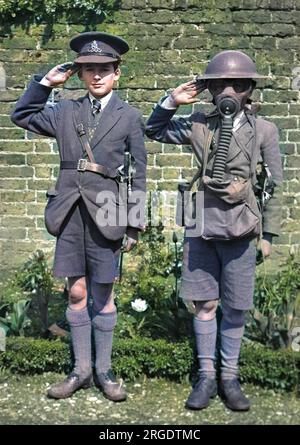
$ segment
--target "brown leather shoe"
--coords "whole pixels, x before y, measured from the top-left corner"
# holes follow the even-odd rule
[[[47,392],[48,397],[58,399],[67,398],[73,395],[77,390],[82,389],[88,389],[91,385],[92,377],[90,376],[82,380],[79,375],[73,372],[63,381],[58,383],[51,386]]]
[[[111,370],[103,373],[94,374],[94,379],[95,385],[99,388],[106,398],[112,401],[117,402],[125,401],[127,397],[126,390],[122,387],[122,383],[118,383],[115,376]]]

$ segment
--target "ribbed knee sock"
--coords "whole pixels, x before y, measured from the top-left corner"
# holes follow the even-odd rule
[[[113,338],[113,334],[117,321],[117,312],[116,311],[109,313],[99,313],[93,318],[92,323],[94,330],[95,347],[96,355],[96,362],[95,362],[97,374],[101,373],[106,372],[111,368],[111,359]]]
[[[216,317],[210,320],[204,321],[194,316],[194,329],[196,340],[196,344],[199,362],[200,374],[207,374],[214,379],[216,373],[214,365],[215,359],[216,338],[217,334],[217,328]]]
[[[221,339],[221,379],[233,379],[238,377],[238,362],[243,334],[244,332],[245,316],[244,318],[245,312],[233,309],[227,307],[223,312],[223,316],[220,327]]]
[[[70,326],[71,336],[75,360],[74,372],[76,372],[79,376],[83,378],[88,377],[91,373],[91,322],[90,317],[88,311],[86,307],[81,310],[73,310],[68,307],[66,311],[66,318]]]

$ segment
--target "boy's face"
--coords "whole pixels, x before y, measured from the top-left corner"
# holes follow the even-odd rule
[[[114,82],[120,78],[121,72],[119,68],[115,69],[113,63],[105,63],[101,64],[93,63],[82,64],[80,71],[78,75],[80,79],[84,82],[88,91],[96,98],[101,98],[107,95],[113,88]]]

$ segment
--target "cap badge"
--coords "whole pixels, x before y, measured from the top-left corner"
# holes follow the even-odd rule
[[[102,51],[102,49],[98,47],[97,41],[95,39],[91,44],[88,50],[87,50],[88,52],[97,53],[101,53]]]

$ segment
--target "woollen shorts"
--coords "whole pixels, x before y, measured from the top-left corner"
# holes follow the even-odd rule
[[[253,297],[255,277],[256,257],[256,239],[241,239],[226,241],[221,241],[205,240],[200,237],[188,237],[186,233],[184,243],[182,277],[180,292],[180,297],[188,301],[204,301],[220,299],[229,306],[234,309],[241,310],[250,310],[253,306]]]
[[[62,230],[57,239],[54,261],[53,272],[54,276],[61,277],[87,276],[94,281],[98,283],[113,283],[118,275],[118,261],[122,243],[122,239],[115,241],[109,240],[103,236],[89,214],[84,202],[81,197],[72,208],[64,222]]]

